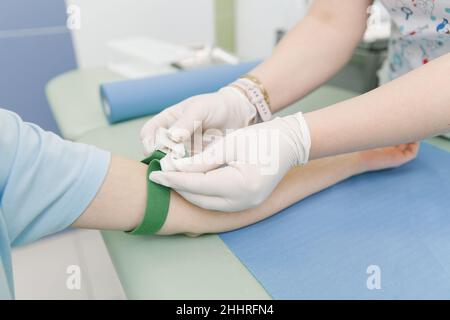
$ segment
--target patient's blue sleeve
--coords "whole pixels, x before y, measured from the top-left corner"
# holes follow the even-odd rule
[[[0,109],[0,242],[0,279],[3,267],[9,283],[9,290],[12,290],[10,254],[10,248],[15,245],[23,244],[62,230],[71,225],[83,212],[93,199],[100,188],[108,171],[110,160],[110,154],[95,147],[67,141],[50,132],[46,132],[37,126],[22,121],[19,116],[4,109]],[[2,283],[0,283],[0,297],[2,293]]]

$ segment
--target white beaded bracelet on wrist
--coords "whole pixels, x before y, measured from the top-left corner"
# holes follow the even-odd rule
[[[262,93],[261,85],[253,81],[246,77],[243,77],[230,84],[231,87],[235,87],[245,93],[250,102],[254,105],[262,121],[267,121],[271,120],[272,116],[269,104],[267,94]]]

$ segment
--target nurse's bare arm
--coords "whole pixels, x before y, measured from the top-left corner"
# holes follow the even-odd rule
[[[417,143],[401,146],[342,155],[313,161],[303,167],[294,168],[287,174],[267,200],[258,207],[241,212],[231,213],[216,212],[202,209],[188,202],[176,193],[172,192],[168,216],[166,222],[158,234],[165,235],[181,233],[194,234],[212,233],[226,231],[242,227],[254,223],[270,216],[298,201],[349,177],[367,171],[381,169],[400,165],[414,158],[418,147]],[[117,230],[133,230],[142,219],[146,204],[146,165],[114,155],[106,180],[95,198],[87,209],[72,226],[82,228]]]
[[[351,56],[354,49],[360,41],[366,28],[367,15],[368,7],[372,4],[372,0],[315,0],[312,5],[307,16],[300,21],[282,40],[275,49],[272,56],[250,73],[257,77],[264,85],[268,91],[271,101],[272,111],[276,111],[301,98],[325,82],[344,66]]]
[[[310,155],[310,159],[332,155],[420,140],[432,136],[450,131],[450,52],[401,77],[365,94],[304,115],[310,129],[312,141]]]

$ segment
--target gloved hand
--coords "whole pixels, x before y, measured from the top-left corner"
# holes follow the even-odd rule
[[[208,209],[223,211],[238,211],[256,206],[265,200],[284,176],[292,167],[307,163],[311,143],[308,127],[301,113],[276,119],[237,130],[210,146],[203,152],[189,158],[175,159],[167,156],[161,160],[162,171],[153,172],[149,177],[152,181],[172,188],[187,200],[198,206]]]
[[[245,127],[256,122],[257,116],[257,110],[244,94],[237,89],[232,87],[225,87],[214,93],[194,96],[166,109],[148,121],[141,130],[141,137],[145,153],[150,155],[155,149],[155,139],[158,128],[162,127],[168,129],[169,136],[174,142],[178,143],[186,141],[190,138],[196,129],[201,125],[203,130],[214,129],[219,130],[224,134],[226,129],[236,129]]]

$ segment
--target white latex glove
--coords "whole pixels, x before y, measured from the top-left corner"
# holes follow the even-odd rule
[[[150,174],[150,179],[155,182],[172,188],[187,200],[196,205],[207,209],[223,211],[238,211],[259,205],[265,200],[288,171],[295,166],[305,164],[308,159],[311,142],[308,127],[301,113],[294,115],[276,119],[237,130],[210,146],[203,152],[189,158],[175,159],[168,156],[162,159],[161,163],[163,171],[157,171]]]
[[[256,122],[257,116],[256,108],[250,102],[246,96],[237,89],[232,87],[224,87],[217,92],[209,94],[205,94],[192,97],[166,109],[148,121],[141,130],[141,139],[144,146],[144,150],[146,154],[151,154],[155,149],[155,139],[157,130],[161,127],[169,130],[169,136],[174,142],[178,143],[188,141],[197,128],[201,126],[203,131],[210,129],[215,129],[221,131],[223,135],[227,129],[236,129],[245,127]]]

